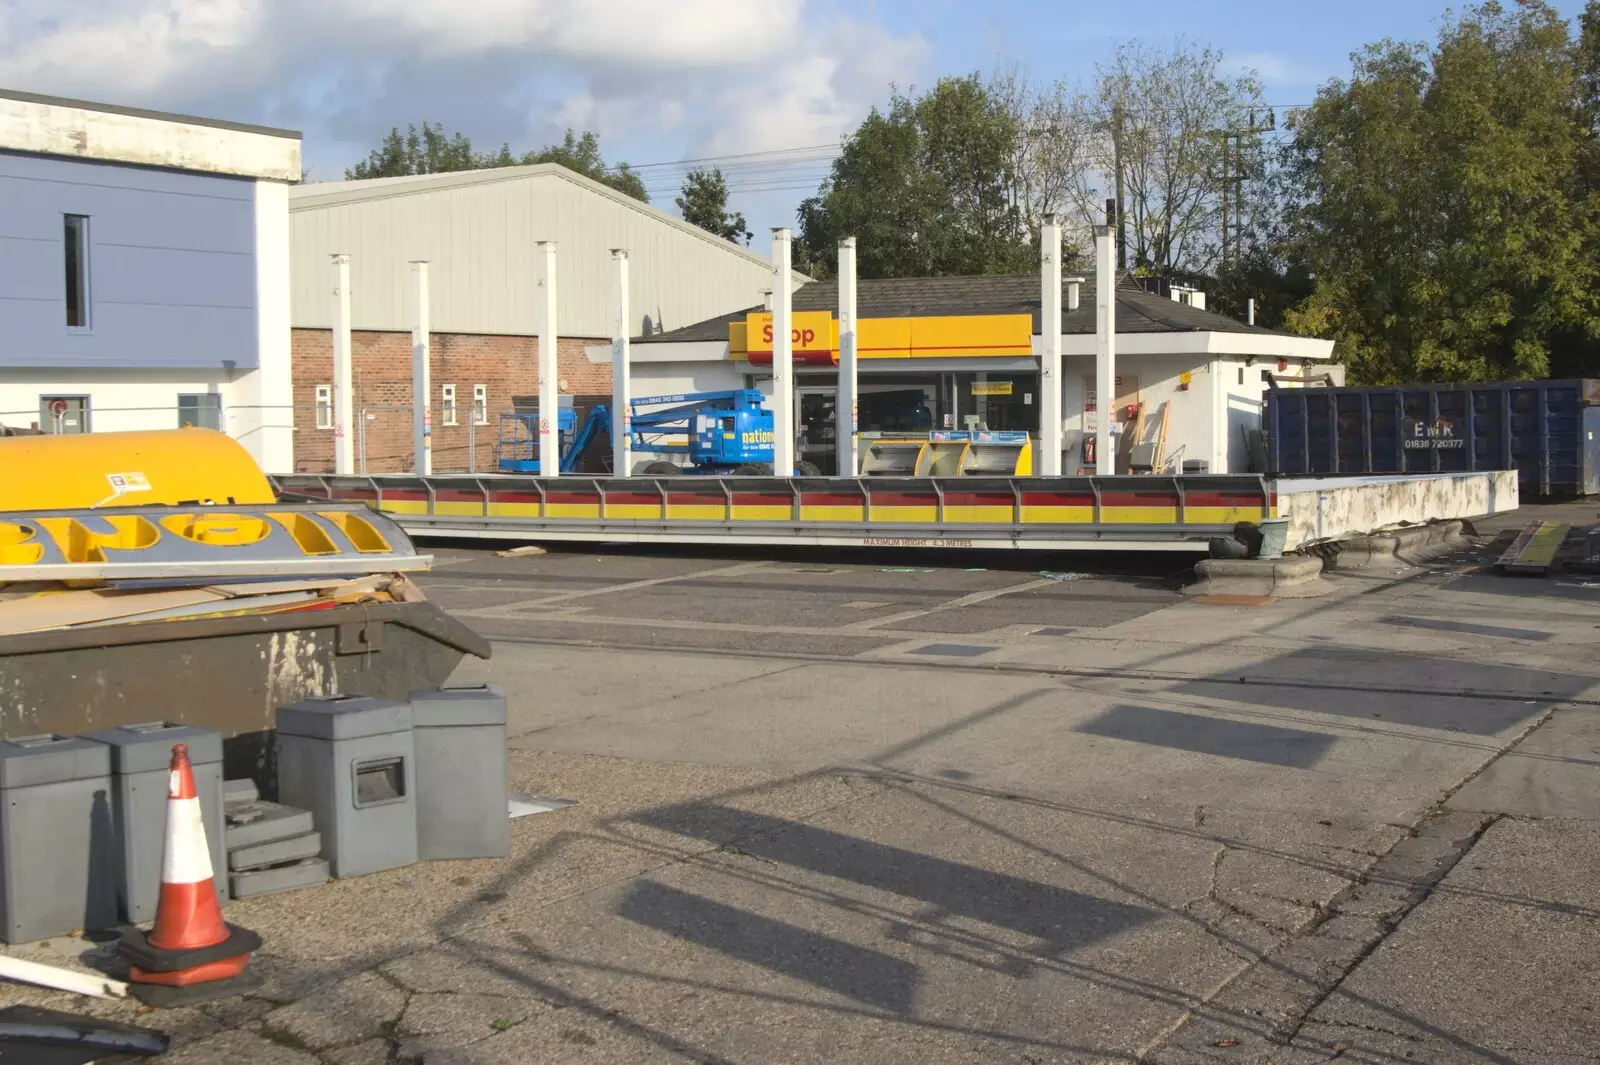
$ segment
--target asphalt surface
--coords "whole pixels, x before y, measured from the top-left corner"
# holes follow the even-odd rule
[[[288,1065],[412,1062],[852,1062],[1447,1063],[1563,1065],[1600,1060],[1600,847],[1600,586],[1580,577],[1497,577],[1484,550],[1384,572],[1335,573],[1330,597],[1235,607],[1183,601],[1174,558],[615,552],[563,550],[517,557],[450,543],[422,582],[429,596],[492,639],[494,658],[462,663],[457,682],[493,681],[509,693],[512,790],[579,800],[578,807],[515,821],[509,860],[431,863],[230,906],[229,919],[262,932],[261,993],[197,1009],[138,1014],[111,1002],[90,1009],[174,1032],[173,1062],[258,1061]],[[108,963],[75,939],[22,948],[24,956]],[[4,988],[0,998],[82,1009],[83,1001]],[[1557,512],[1592,524],[1595,506]]]

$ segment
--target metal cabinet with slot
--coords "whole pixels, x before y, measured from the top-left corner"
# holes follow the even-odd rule
[[[52,733],[0,740],[0,942],[18,943],[113,926],[117,922],[110,756],[105,745]]]
[[[137,923],[154,919],[160,894],[162,861],[166,838],[172,747],[179,743],[186,744],[200,805],[219,901],[227,900],[223,827],[223,747],[221,734],[201,727],[158,721],[122,726],[90,733],[83,737],[108,747],[113,783],[111,794],[119,914],[126,921]]]
[[[419,855],[423,860],[504,857],[509,853],[509,823],[507,812],[507,700],[502,690],[486,684],[417,691],[411,694],[417,769]]]
[[[277,711],[278,801],[310,812],[323,841],[322,853],[335,877],[351,877],[414,864],[418,858],[413,719],[411,704],[364,696],[338,696],[308,700]]]

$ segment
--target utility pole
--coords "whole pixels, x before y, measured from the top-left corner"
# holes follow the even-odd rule
[[[1124,112],[1120,102],[1113,105],[1112,132],[1115,179],[1115,217],[1107,221],[1115,227],[1115,242],[1119,275],[1127,271],[1127,244],[1123,221],[1124,217],[1124,179],[1122,157],[1122,145]]]
[[[1230,161],[1230,148],[1234,134],[1225,130],[1222,134],[1222,173],[1221,178],[1222,196],[1221,262],[1224,267],[1229,264],[1229,238],[1231,222],[1230,203],[1230,192],[1232,188],[1229,165]]]
[[[1222,170],[1220,182],[1222,193],[1221,259],[1224,266],[1232,259],[1242,258],[1243,225],[1244,139],[1276,130],[1275,109],[1269,109],[1265,122],[1258,125],[1255,108],[1250,108],[1246,127],[1233,127],[1215,132],[1222,138]]]

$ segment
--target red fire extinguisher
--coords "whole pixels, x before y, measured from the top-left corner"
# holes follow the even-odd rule
[[[1096,436],[1092,434],[1085,434],[1082,443],[1082,466],[1087,467],[1096,467]]]

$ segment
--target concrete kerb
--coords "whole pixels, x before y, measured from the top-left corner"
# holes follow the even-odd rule
[[[1226,594],[1296,598],[1322,596],[1333,591],[1334,585],[1322,578],[1323,560],[1315,555],[1295,555],[1272,559],[1206,559],[1196,565],[1195,571],[1199,581],[1183,588],[1183,594],[1190,596]]]
[[[1339,570],[1394,568],[1425,561],[1468,545],[1466,523],[1460,520],[1447,520],[1422,525],[1387,529],[1367,536],[1313,545],[1306,550],[1321,557],[1328,568]]]

